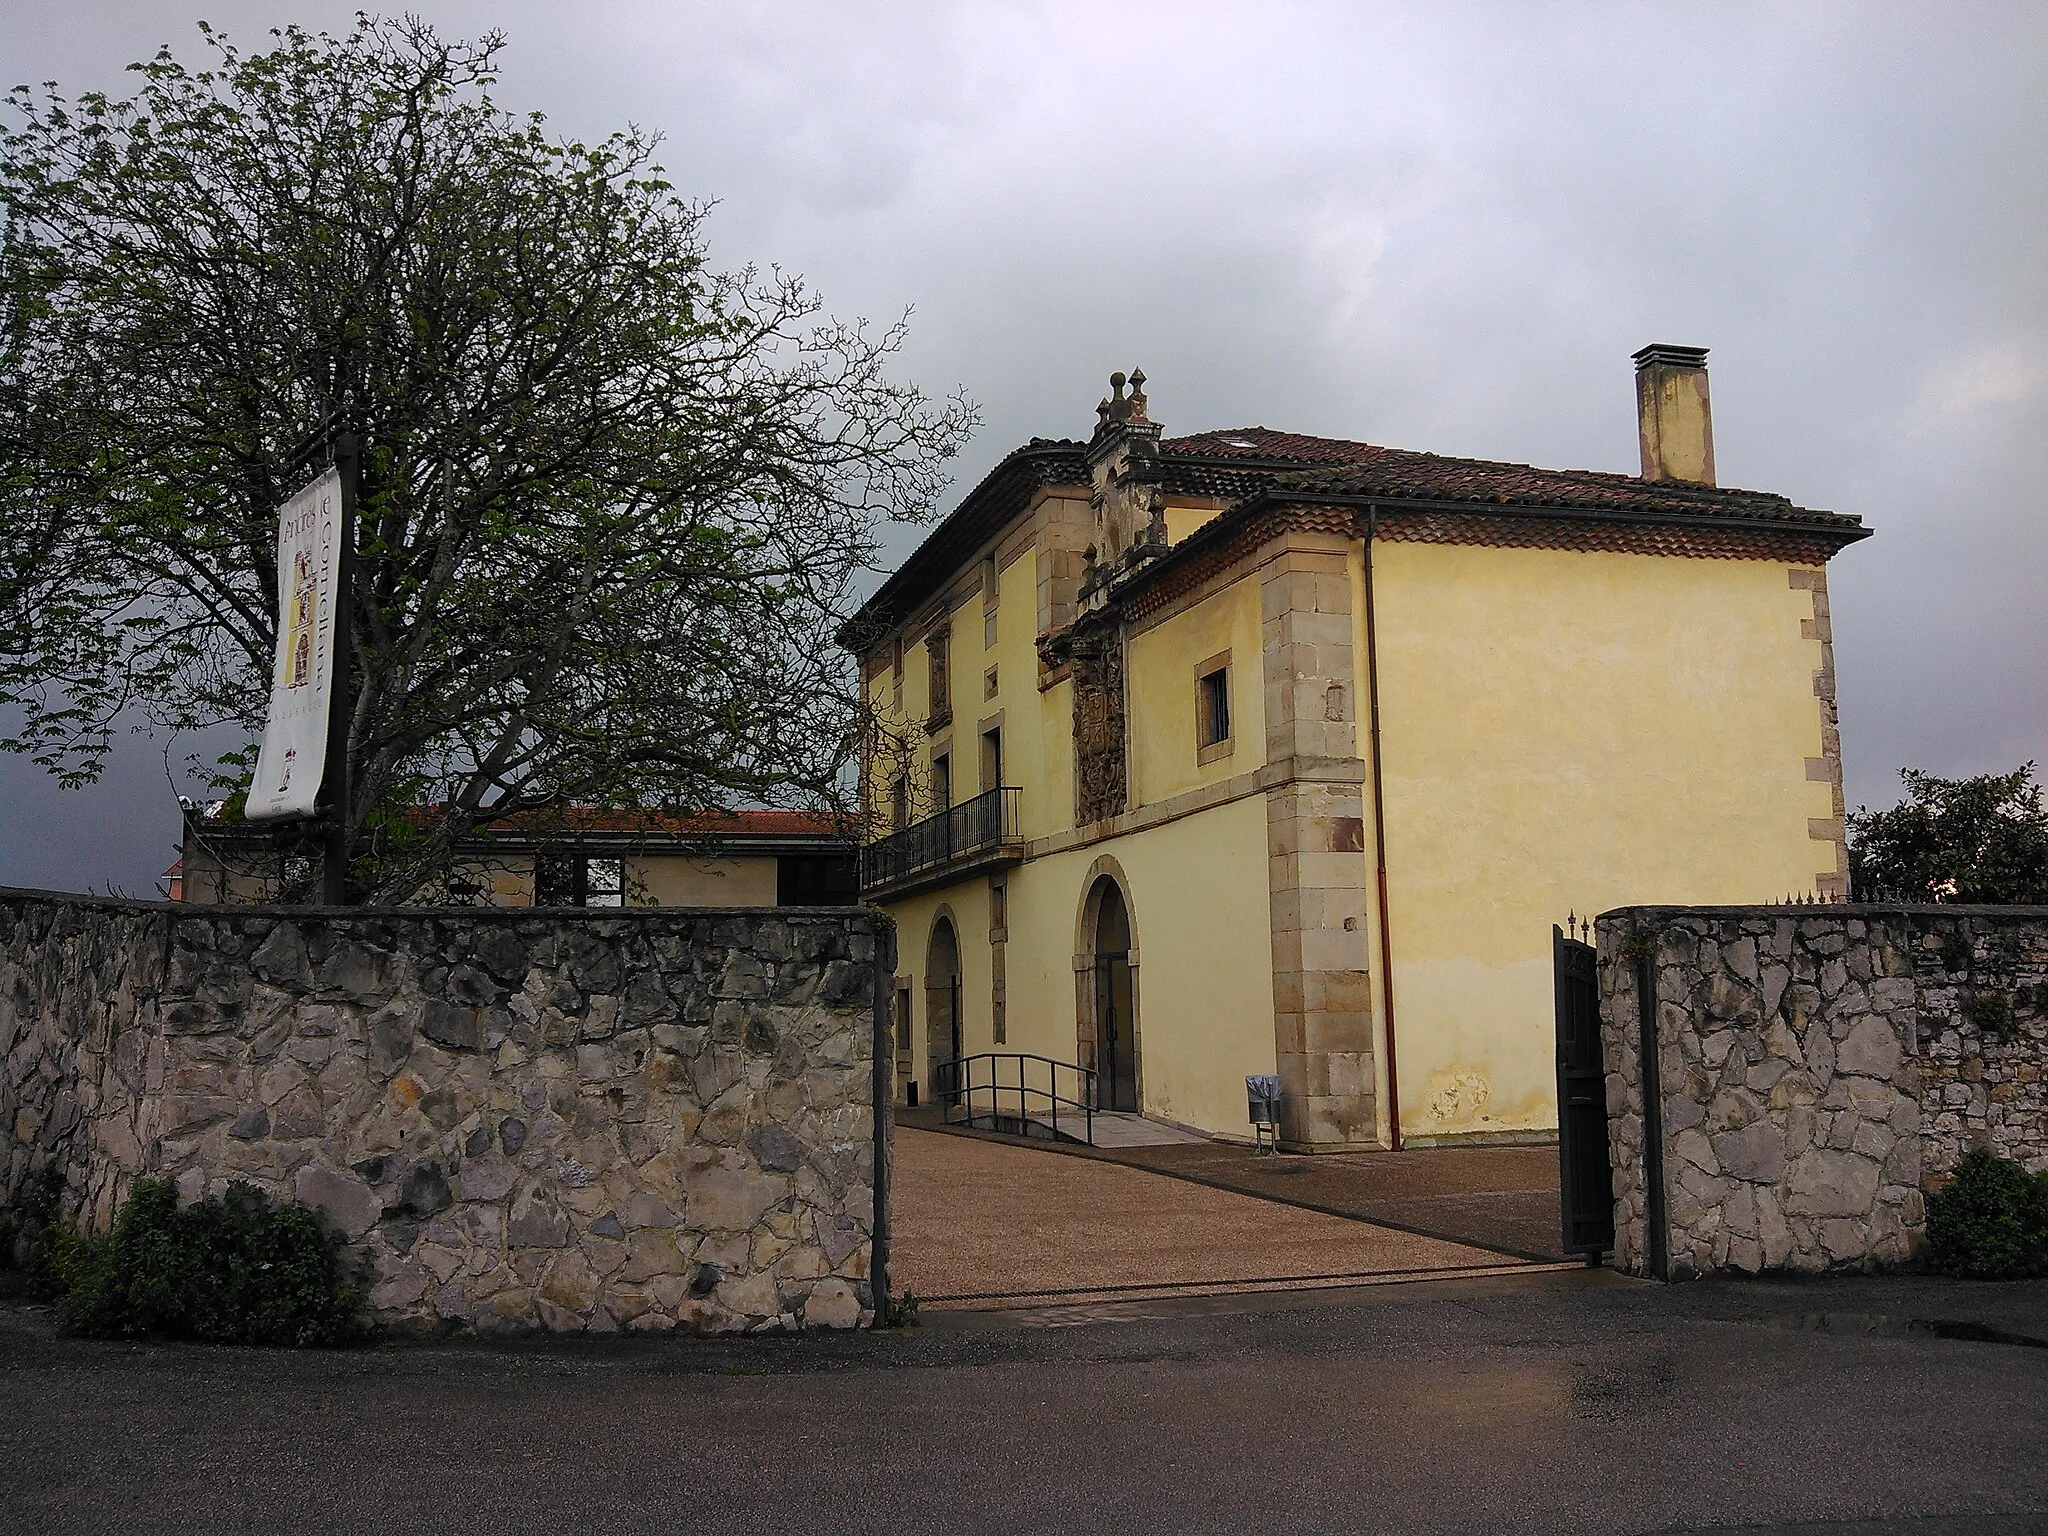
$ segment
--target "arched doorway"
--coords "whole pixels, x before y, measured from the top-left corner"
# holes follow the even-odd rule
[[[942,912],[934,923],[928,946],[925,974],[928,1073],[933,1101],[943,1104],[954,1103],[958,1077],[951,1065],[963,1055],[959,950],[951,915]]]
[[[1105,875],[1098,881],[1089,901],[1094,909],[1092,955],[1096,1085],[1098,1108],[1136,1112],[1140,1109],[1134,979],[1129,957],[1132,947],[1130,920],[1122,890],[1116,881]]]

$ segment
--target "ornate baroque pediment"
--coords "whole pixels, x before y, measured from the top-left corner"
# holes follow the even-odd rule
[[[1167,550],[1167,538],[1159,450],[1162,428],[1149,419],[1142,369],[1129,376],[1130,394],[1125,395],[1126,376],[1120,372],[1111,375],[1112,394],[1097,405],[1098,424],[1085,455],[1091,473],[1094,532],[1089,574],[1081,592],[1084,606],[1100,606],[1098,595],[1123,572]]]

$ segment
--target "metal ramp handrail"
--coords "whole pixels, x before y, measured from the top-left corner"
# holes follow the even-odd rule
[[[985,1096],[987,1109],[980,1117],[989,1129],[1002,1129],[1004,1097],[1014,1095],[1016,1133],[1029,1136],[1033,1125],[1044,1125],[1053,1140],[1060,1137],[1059,1116],[1062,1105],[1068,1107],[1070,1127],[1078,1114],[1084,1143],[1092,1146],[1097,1074],[1093,1069],[1026,1052],[986,1052],[935,1064],[932,1083],[946,1123],[960,1122],[973,1127],[977,1122],[977,1095]],[[1074,1094],[1061,1093],[1061,1072],[1073,1074]],[[1043,1087],[1030,1081],[1034,1062],[1045,1069]],[[1031,1108],[1042,1101],[1047,1119],[1035,1122],[1031,1117]],[[1003,1063],[1015,1063],[1014,1075],[1004,1073]]]

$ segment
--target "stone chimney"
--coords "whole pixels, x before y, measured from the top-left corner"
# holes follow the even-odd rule
[[[1642,478],[1651,481],[1670,481],[1712,486],[1716,484],[1705,348],[1653,343],[1635,353]]]

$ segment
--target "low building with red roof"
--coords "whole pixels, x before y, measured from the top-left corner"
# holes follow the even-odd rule
[[[422,904],[570,907],[638,906],[737,907],[850,904],[859,900],[852,819],[835,813],[752,808],[678,816],[636,809],[571,807],[556,811],[528,812],[485,825],[463,841],[450,874],[416,898]],[[294,856],[272,828],[222,817],[219,807],[186,807],[182,856],[174,868],[171,899],[214,903],[270,900],[287,881],[284,861]]]

